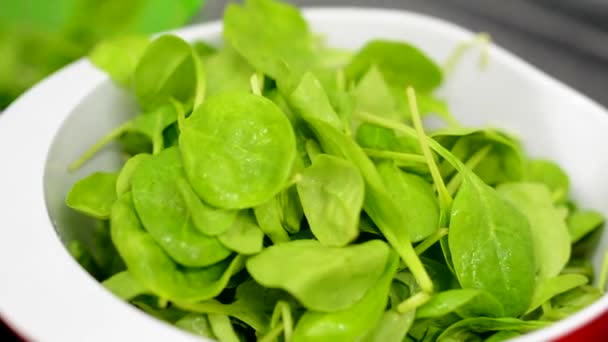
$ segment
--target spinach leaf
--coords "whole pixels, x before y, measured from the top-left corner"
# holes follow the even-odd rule
[[[310,310],[303,314],[296,326],[293,337],[293,342],[304,341],[354,341],[363,337],[374,328],[382,317],[387,302],[390,285],[398,264],[398,257],[391,252],[385,260],[385,265],[380,276],[361,299],[348,308],[338,311],[327,313]],[[377,330],[378,334],[383,333]],[[375,336],[370,336],[371,340]]]
[[[414,310],[403,313],[400,313],[394,309],[384,311],[384,313],[374,329],[368,333],[361,341],[372,342],[395,341],[403,341],[414,321],[415,317],[415,312]]]
[[[151,155],[146,153],[142,153],[133,156],[126,161],[118,175],[116,182],[116,193],[118,197],[130,191],[131,189],[132,177],[135,171],[142,161],[149,159]]]
[[[571,246],[571,240],[564,218],[553,205],[550,191],[545,185],[532,183],[508,183],[500,185],[496,188],[499,194],[511,202],[513,206],[526,215],[530,224],[530,229],[538,274],[541,279],[547,279],[558,275],[570,259]]]
[[[460,341],[459,337],[469,332],[484,333],[486,332],[507,330],[512,331],[525,332],[546,326],[549,322],[537,321],[525,321],[514,318],[493,318],[480,317],[476,318],[469,318],[455,323],[448,328],[438,337],[437,341]]]
[[[244,92],[250,90],[250,77],[256,71],[227,43],[217,52],[208,57],[205,62],[207,74],[207,79],[206,94],[209,96],[226,91],[240,91]]]
[[[576,274],[567,274],[563,275],[559,275],[555,277],[541,281],[536,288],[530,305],[526,313],[530,313],[555,296],[587,283],[588,282],[588,278],[584,276]]]
[[[375,115],[387,117],[393,119],[403,119],[404,113],[398,111],[397,105],[392,92],[389,86],[386,82],[382,73],[376,65],[372,65],[369,69],[363,76],[352,91],[352,95],[354,102],[354,111],[361,112],[367,112]]]
[[[229,230],[218,236],[219,241],[225,246],[238,253],[246,255],[259,253],[263,248],[263,242],[264,234],[260,229],[251,214],[247,211],[242,211],[236,216],[236,220],[233,221],[232,226]]]
[[[591,210],[577,210],[568,216],[566,220],[572,243],[576,243],[589,233],[602,226],[605,220],[602,214],[598,212]]]
[[[177,184],[185,175],[177,148],[170,148],[142,162],[133,175],[132,186],[133,202],[145,229],[174,260],[181,265],[194,267],[211,265],[228,257],[232,252],[220,243],[217,238],[202,234],[194,225],[190,209],[184,200]]]
[[[205,74],[199,57],[189,44],[178,37],[170,35],[163,35],[148,45],[135,69],[134,79],[136,96],[141,107],[145,110],[151,110],[168,103],[171,98],[195,107],[201,102],[205,89]]]
[[[341,248],[335,247],[327,247],[314,240],[298,240],[284,243],[266,248],[259,254],[247,259],[247,269],[253,278],[259,283],[267,287],[284,289],[294,296],[308,309],[325,312],[331,312],[346,309],[361,299],[365,293],[379,278],[389,256],[389,247],[378,239],[361,244]]]
[[[382,233],[412,271],[425,290],[432,292],[432,283],[415,252],[411,243],[407,229],[407,221],[389,195],[375,166],[362,149],[334,123],[337,115],[334,111],[318,112],[313,109],[319,105],[311,105],[312,102],[328,102],[327,96],[322,92],[316,92],[312,99],[306,89],[317,89],[314,76],[307,74],[302,79],[301,83],[289,98],[290,103],[312,130],[326,153],[346,158],[354,163],[359,169],[366,183],[364,203],[364,210],[378,227]],[[323,103],[322,108],[332,107]]]
[[[140,295],[145,294],[149,292],[147,288],[143,287],[128,271],[124,271],[116,274],[102,282],[103,286],[117,296],[122,299],[128,301]]]
[[[240,342],[239,338],[234,330],[229,318],[227,315],[219,314],[208,314],[207,316],[213,333],[220,341],[225,342]]]
[[[432,297],[424,304],[416,310],[416,319],[427,318],[440,317],[456,310],[456,309],[470,301],[480,293],[480,290],[468,289],[455,289],[438,293]]]
[[[461,160],[465,161],[473,157],[476,152],[485,148],[491,145],[491,149],[480,162],[478,162],[474,170],[477,175],[488,185],[494,185],[505,182],[516,181],[522,180],[524,172],[523,159],[522,153],[519,148],[516,141],[512,138],[507,136],[501,132],[493,129],[477,129],[461,127],[450,127],[434,132],[431,137],[445,147],[451,150],[452,154]],[[443,175],[448,177],[453,169],[449,162],[445,161],[440,167]]]
[[[315,43],[306,23],[299,10],[287,4],[272,0],[247,0],[244,6],[235,4],[227,5],[224,16],[224,35],[234,48],[257,70],[270,76],[286,89],[291,89],[298,81],[298,75],[302,75],[313,63],[315,55],[314,51]]]
[[[320,243],[327,246],[345,246],[356,238],[359,234],[358,225],[359,217],[363,203],[364,193],[364,181],[357,167],[349,161],[329,155],[321,154],[313,158],[312,165],[300,173],[301,178],[297,183],[297,189],[304,212],[311,230]]]
[[[555,296],[551,301],[551,310],[543,315],[542,319],[560,320],[577,312],[597,300],[602,296],[602,292],[595,287],[588,285],[584,285]]]
[[[89,216],[100,219],[109,219],[110,213],[112,206],[116,200],[117,196],[115,191],[116,187],[117,175],[113,173],[96,172],[85,178],[80,180],[73,185],[66,198],[66,203],[69,207]]]
[[[411,86],[422,92],[430,91],[439,86],[442,80],[442,73],[440,68],[428,57],[421,51],[415,47],[406,43],[383,40],[373,40],[365,45],[353,58],[345,70],[346,74],[348,80],[358,80],[372,65],[376,65],[390,85],[402,89],[407,86]]]
[[[122,36],[103,41],[97,45],[89,54],[89,58],[93,64],[104,71],[109,74],[113,81],[121,86],[128,88],[134,88],[134,75],[135,69],[140,59],[150,42],[148,38],[139,36]]]
[[[296,155],[295,138],[290,122],[276,105],[263,97],[239,92],[226,92],[210,97],[180,125],[182,133],[179,138],[179,146],[188,180],[197,194],[206,202],[215,207],[229,209],[238,209],[252,207],[268,201],[281,191],[287,181]]]
[[[185,178],[180,178],[176,180],[176,185],[182,198],[189,210],[193,224],[202,233],[209,236],[216,236],[224,233],[232,227],[238,215],[238,211],[214,208],[203,202],[194,192],[192,188]]]
[[[477,296],[473,297],[467,302],[463,304],[455,310],[458,315],[465,318],[472,318],[481,316],[498,318],[506,316],[505,315],[504,305],[505,306],[510,304],[502,304],[492,295],[486,291],[480,291]]]
[[[525,180],[527,181],[543,183],[548,186],[552,193],[552,197],[555,203],[563,203],[568,199],[570,183],[567,174],[560,168],[558,164],[552,161],[539,159],[534,160],[529,160],[525,166]]]
[[[267,202],[257,206],[254,209],[254,213],[260,229],[276,244],[283,242],[289,241],[290,239],[281,222],[281,209],[277,197],[275,197]]]
[[[473,288],[485,290],[492,295],[500,302],[504,304],[505,314],[512,317],[517,316],[524,312],[529,305],[534,290],[536,265],[534,260],[534,250],[528,220],[523,214],[508,202],[500,197],[498,193],[473,174],[468,174],[453,203],[448,241],[457,277],[463,288]]]
[[[119,198],[113,207],[111,219],[111,232],[112,240],[125,263],[131,275],[147,289],[162,298],[179,301],[197,301],[209,299],[216,296],[223,290],[232,274],[241,268],[243,263],[242,257],[237,256],[204,268],[184,268],[175,263],[149,234],[142,227],[133,204],[131,193],[127,193]]]
[[[396,204],[401,208],[403,214],[407,216],[408,227],[408,231],[411,241],[415,242],[420,241],[434,233],[439,227],[439,206],[434,192],[431,185],[417,175],[409,174],[400,170],[393,164],[389,162],[384,162],[377,165],[378,171],[383,180],[387,190]]]
[[[174,323],[176,327],[183,329],[192,333],[199,336],[212,339],[216,339],[206,315],[202,314],[190,313],[185,316]]]

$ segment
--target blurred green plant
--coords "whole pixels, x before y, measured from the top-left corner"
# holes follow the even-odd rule
[[[22,0],[1,0],[0,5],[0,109],[5,108],[19,95],[41,79],[70,62],[84,55],[101,39],[127,34],[148,34],[178,27],[185,24],[204,4],[206,0]]]

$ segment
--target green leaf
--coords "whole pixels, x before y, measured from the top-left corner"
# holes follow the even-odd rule
[[[535,287],[535,271],[536,267],[531,233],[527,218],[506,200],[502,199],[496,191],[485,184],[473,174],[468,174],[453,203],[448,241],[457,277],[462,287],[485,290],[503,304],[507,316],[517,316],[524,312],[529,305]]]
[[[544,327],[550,322],[536,321],[525,321],[514,318],[493,318],[479,317],[465,319],[454,324],[448,328],[438,337],[437,341],[445,342],[450,341],[462,341],[459,337],[469,332],[482,333],[495,331],[512,330],[520,332],[526,332]]]
[[[235,210],[230,210],[215,208],[212,207],[203,202],[196,194],[185,178],[181,178],[176,181],[176,184],[183,200],[189,209],[194,226],[202,233],[209,236],[216,236],[225,233],[232,228],[239,212]]]
[[[208,319],[214,335],[218,337],[218,340],[224,342],[241,342],[237,335],[228,316],[221,314],[208,314]]]
[[[152,292],[162,298],[179,301],[200,301],[215,297],[224,289],[232,275],[242,267],[242,257],[237,256],[204,268],[184,268],[174,262],[159,245],[151,235],[144,230],[139,220],[131,199],[131,194],[127,193],[118,200],[112,209],[111,226],[111,232],[112,240],[133,277]]]
[[[566,220],[572,243],[576,243],[589,233],[600,227],[604,224],[605,218],[601,213],[591,210],[577,210],[568,216]]]
[[[388,191],[394,201],[400,208],[408,223],[408,231],[411,241],[417,242],[422,240],[437,231],[439,227],[439,205],[434,191],[431,185],[419,176],[403,172],[392,163],[388,162],[378,164],[378,171],[381,176]]]
[[[322,246],[317,240],[298,240],[284,243],[266,248],[259,254],[247,260],[247,269],[253,278],[259,283],[267,287],[284,289],[298,299],[306,308],[317,311],[330,312],[346,309],[361,299],[365,293],[380,277],[389,255],[389,247],[379,240],[370,241],[359,245],[339,248]]]
[[[204,314],[190,313],[185,316],[173,324],[177,327],[190,332],[196,335],[206,338],[212,339],[216,339],[216,336],[214,335],[206,315]]]
[[[364,181],[357,167],[347,160],[324,154],[320,154],[312,159],[312,165],[300,173],[301,177],[297,184],[297,189],[304,212],[311,230],[320,243],[327,246],[343,246],[353,241],[359,235],[358,224],[364,197]]]
[[[117,175],[113,173],[96,172],[85,178],[80,180],[73,185],[66,198],[66,203],[69,207],[89,216],[100,219],[109,219],[110,213],[112,206],[116,200],[117,196],[115,191],[116,185]]]
[[[120,298],[124,300],[129,301],[139,295],[145,294],[150,291],[139,283],[128,271],[124,271],[114,275],[101,283],[107,289]]]
[[[530,313],[555,296],[587,283],[588,283],[588,278],[582,275],[574,274],[567,274],[563,275],[559,275],[555,277],[543,280],[537,285],[530,305],[526,313]]]
[[[271,239],[274,244],[276,244],[289,241],[290,239],[281,222],[281,209],[277,197],[275,197],[267,202],[257,206],[253,210],[260,229]]]
[[[306,122],[313,120],[325,123],[336,129],[340,130],[344,129],[342,120],[335,112],[331,105],[323,87],[316,77],[311,73],[306,73],[297,87],[290,96],[290,104],[297,110]]]
[[[473,157],[475,153],[491,145],[490,150],[480,162],[475,166],[474,171],[483,181],[489,185],[495,185],[503,182],[518,181],[522,181],[524,172],[522,152],[514,139],[505,135],[501,132],[493,129],[477,129],[461,127],[451,127],[435,131],[431,136],[432,138],[451,151],[456,157],[465,162]],[[446,160],[440,167],[443,177],[449,176],[454,169]]]
[[[568,176],[560,167],[556,162],[546,160],[537,159],[528,161],[525,166],[525,180],[527,181],[543,183],[548,186],[552,193],[552,197],[555,203],[562,203],[566,201],[568,197],[570,184]]]
[[[142,162],[133,176],[132,184],[133,200],[135,207],[144,227],[163,249],[179,264],[194,267],[211,265],[228,257],[232,252],[222,245],[217,238],[202,234],[194,225],[190,211],[181,194],[177,182],[185,177],[183,168],[177,148],[170,148]]]
[[[256,72],[230,45],[226,44],[216,53],[208,57],[205,62],[207,73],[207,95],[209,96],[226,91],[240,91],[245,92],[250,90],[250,76]]]
[[[226,92],[208,98],[203,105],[193,112],[180,127],[182,131],[179,140],[185,171],[194,190],[204,201],[217,208],[236,209],[252,207],[268,201],[281,191],[287,181],[296,155],[295,138],[290,122],[276,105],[263,97],[245,93]]]
[[[480,293],[480,290],[468,289],[455,289],[438,293],[435,295],[428,301],[416,310],[416,319],[427,318],[440,317],[452,312],[470,301]]]
[[[300,76],[313,64],[315,43],[309,30],[306,22],[298,9],[287,4],[272,0],[247,0],[244,5],[231,4],[227,6],[224,15],[224,35],[233,47],[258,71],[270,76],[286,89],[292,89]]]
[[[127,160],[123,166],[117,178],[116,183],[116,193],[118,197],[130,191],[131,189],[132,177],[135,171],[140,164],[152,156],[149,154],[143,153],[135,155]]]
[[[392,252],[385,261],[386,263],[380,276],[362,298],[347,309],[329,313],[318,312],[311,310],[306,312],[301,318],[296,326],[293,337],[293,342],[310,341],[355,341],[363,337],[374,328],[382,317],[387,301],[391,282],[397,268],[398,262],[398,257]],[[383,332],[377,331],[378,335]]]
[[[384,77],[380,70],[376,65],[372,65],[370,69],[366,72],[356,86],[352,91],[352,95],[355,103],[354,108],[355,111],[364,112],[397,120],[403,118],[403,113],[398,112],[396,102],[393,96],[393,93],[387,83],[385,82]]]
[[[128,88],[134,87],[134,75],[135,69],[140,59],[150,42],[147,37],[137,36],[122,36],[103,41],[95,46],[95,47],[89,54],[89,60],[99,68],[109,74],[113,81],[122,86]]]
[[[369,342],[399,341],[403,341],[414,321],[415,317],[415,312],[414,310],[403,313],[400,313],[392,309],[384,312],[384,313],[380,320],[374,329],[368,333],[362,341]]]
[[[289,97],[289,102],[312,130],[326,153],[345,158],[353,162],[359,169],[365,181],[366,186],[365,190],[364,207],[365,211],[387,239],[422,284],[425,290],[432,291],[432,283],[425,271],[412,246],[407,229],[407,222],[399,209],[395,204],[386,190],[381,177],[372,161],[368,158],[363,149],[332,122],[336,121],[331,118],[337,115],[333,110],[321,113],[315,111],[314,108],[332,108],[327,97],[323,92],[319,92],[313,97],[298,89],[319,89],[314,84],[314,76],[305,75],[297,89]],[[312,104],[318,102],[324,104]]]
[[[347,79],[352,80],[358,80],[374,64],[382,73],[386,81],[393,87],[404,89],[408,86],[412,86],[418,91],[425,92],[430,91],[439,86],[442,80],[442,73],[440,68],[428,57],[421,51],[415,47],[406,43],[383,40],[373,40],[365,45],[353,58],[345,70]]]
[[[551,278],[558,275],[570,259],[571,249],[571,241],[565,219],[554,206],[551,197],[549,190],[544,184],[528,183],[506,183],[500,185],[496,188],[499,194],[509,201],[513,206],[526,215],[529,221],[538,275],[542,279]]]
[[[234,251],[240,254],[248,255],[258,253],[262,251],[264,234],[260,229],[251,214],[246,211],[241,211],[233,222],[232,226],[229,230],[218,236],[219,241],[225,246]]]
[[[200,92],[204,90],[205,82],[205,76],[199,57],[189,44],[178,37],[170,35],[164,35],[150,43],[141,57],[135,69],[134,79],[136,96],[141,107],[145,110],[152,110],[158,107],[169,103],[170,98],[174,98],[183,103],[195,106],[200,102]]]

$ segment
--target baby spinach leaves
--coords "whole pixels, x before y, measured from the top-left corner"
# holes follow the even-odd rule
[[[506,183],[498,186],[496,190],[514,206],[527,216],[531,233],[538,276],[544,279],[553,277],[559,274],[570,258],[571,241],[565,219],[554,206],[549,189],[544,184],[526,183]]]
[[[311,230],[321,244],[329,246],[343,246],[354,240],[359,235],[358,223],[364,196],[364,181],[357,167],[350,162],[346,160],[328,155],[321,154],[313,158],[311,166],[300,173],[301,177],[297,184],[297,189],[304,212]]]
[[[385,260],[385,266],[380,265],[382,273],[372,286],[360,300],[353,305],[346,309],[328,313],[311,310],[307,311],[300,319],[294,332],[293,341],[352,341],[357,340],[365,336],[377,323],[381,319],[388,298],[387,297],[392,279],[396,271],[398,263],[398,258],[392,251],[389,256]]]
[[[143,229],[133,205],[131,193],[126,193],[116,202],[112,210],[111,225],[112,240],[132,276],[145,287],[162,298],[171,300],[198,301],[212,298],[216,296],[223,290],[231,276],[242,267],[242,257],[238,256],[203,268],[184,268],[175,263],[159,245],[153,237]]]
[[[375,40],[368,43],[354,56],[349,65],[345,69],[347,78],[353,80],[358,80],[371,66],[376,65],[390,85],[402,88],[407,86],[411,86],[423,92],[432,90],[440,84],[442,80],[442,73],[440,68],[433,61],[417,48],[406,43],[400,42],[381,40]]]
[[[505,304],[505,314],[514,318],[525,311],[529,304],[534,290],[536,263],[528,219],[509,202],[500,197],[496,191],[471,174],[467,177],[454,200],[448,236],[449,246],[457,277],[463,288],[473,288],[485,290],[492,295],[500,302]]]
[[[116,192],[116,187],[117,175],[113,173],[107,173],[97,172],[77,182],[76,182],[70,191],[67,196],[66,202],[68,206],[85,214],[100,219],[108,219],[110,215],[111,209],[117,197]]]
[[[189,103],[195,107],[202,101],[206,79],[200,59],[190,45],[176,36],[164,35],[153,41],[145,50],[134,72],[135,93],[142,108],[149,110],[154,109],[169,102],[172,97],[183,103]]]
[[[179,139],[179,146],[188,180],[197,194],[206,202],[219,208],[238,209],[259,205],[271,199],[284,187],[290,174],[296,151],[293,129],[287,118],[275,104],[261,96],[237,92],[226,92],[210,97],[183,122]]]
[[[569,197],[569,180],[561,168],[551,161],[529,159],[517,139],[497,129],[463,127],[452,117],[446,102],[433,93],[444,77],[440,68],[417,48],[406,43],[374,39],[357,52],[336,50],[311,33],[299,10],[276,0],[246,0],[244,5],[229,4],[224,23],[224,42],[216,48],[203,42],[188,43],[170,34],[156,38],[120,37],[97,46],[90,59],[138,98],[143,112],[107,134],[70,167],[76,169],[114,138],[122,143],[126,161],[119,173],[96,173],[76,183],[65,200],[70,207],[98,220],[100,226],[92,232],[92,251],[82,241],[70,241],[68,249],[80,263],[115,294],[155,317],[202,336],[227,341],[460,341],[503,340],[562,319],[601,297],[608,278],[608,252],[594,287],[588,284],[595,275],[588,259],[605,218],[594,210],[580,209]],[[439,115],[448,126],[428,135],[422,117],[427,114]]]
[[[202,234],[194,225],[190,209],[185,202],[177,184],[179,180],[185,177],[178,149],[170,148],[142,162],[133,176],[132,184],[133,202],[144,227],[150,234],[174,260],[180,264],[193,267],[211,265],[228,257],[231,251],[222,245],[217,238]]]
[[[303,74],[310,67],[314,57],[315,42],[306,22],[298,10],[288,5],[272,0],[247,0],[244,5],[231,4],[227,7],[224,18],[224,35],[232,45],[255,69],[268,75],[281,84],[285,84],[289,90],[298,80],[292,78]]]
[[[247,269],[253,278],[262,285],[273,288],[280,288],[286,290],[299,300],[306,308],[317,311],[330,312],[341,310],[349,307],[361,299],[366,292],[379,278],[389,257],[390,250],[386,244],[378,240],[370,241],[362,244],[340,248],[336,247],[325,247],[315,240],[298,240],[272,246],[265,249],[259,254],[247,260]]]

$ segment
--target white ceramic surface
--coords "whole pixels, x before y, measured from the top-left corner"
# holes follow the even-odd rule
[[[63,207],[63,197],[74,180],[96,169],[114,169],[119,161],[114,150],[110,147],[78,173],[70,175],[65,172],[66,165],[99,137],[132,114],[135,109],[133,100],[110,84],[109,79],[83,59],[56,73],[19,98],[0,118],[0,317],[30,341],[201,341],[199,339],[154,319],[116,298],[106,291],[75,262],[66,251],[49,217],[49,212],[64,239],[79,232],[72,227],[67,229],[61,225],[75,220]],[[502,127],[520,136],[531,154],[557,160],[571,175],[573,197],[583,205],[608,214],[608,186],[604,181],[608,163],[608,113],[598,105],[498,47],[491,47],[489,68],[482,72],[477,67],[477,52],[468,53],[441,90],[456,117],[466,124]],[[455,45],[471,38],[471,33],[446,22],[412,13],[383,10],[333,9],[307,9],[305,13],[314,31],[326,34],[330,45],[355,49],[371,38],[384,38],[408,41],[420,47],[437,61],[444,61]],[[608,311],[608,295],[601,300],[573,316],[546,329],[522,337],[517,341],[537,341],[555,339]],[[203,39],[218,43],[221,36],[221,24],[213,23],[178,31],[186,39]],[[603,251],[608,245],[608,234],[604,234],[599,248]],[[599,267],[600,255],[596,253],[593,264]],[[47,193],[48,209],[45,200],[45,188]]]

